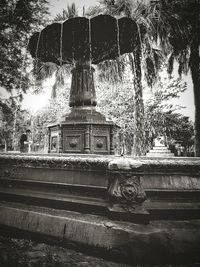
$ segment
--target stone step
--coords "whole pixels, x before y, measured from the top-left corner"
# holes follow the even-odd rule
[[[179,201],[181,202],[173,201],[162,201],[159,200],[155,201],[151,201],[151,203],[147,201],[144,205],[150,214],[150,220],[160,220],[158,219],[167,220],[186,220],[190,218],[195,219],[196,219],[200,218],[200,202],[196,202],[192,201],[191,202],[187,201]]]
[[[84,212],[88,212],[88,211],[97,213],[101,212],[105,212],[107,206],[107,202],[104,198],[90,197],[83,196],[71,194],[54,192],[50,192],[42,190],[35,189],[13,188],[0,187],[0,199],[2,200],[21,203],[25,203],[31,205],[41,206],[46,207],[50,207],[58,209],[72,210]]]
[[[16,203],[25,203],[28,205],[34,205],[40,207],[44,207],[55,208],[61,210],[70,210],[85,213],[91,212],[93,214],[99,214],[106,215],[108,206],[109,205],[107,197],[93,197],[70,194],[67,191],[62,193],[54,190],[54,191],[43,188],[38,189],[33,187],[31,188],[22,188],[16,186],[11,188],[2,185],[1,182],[0,193],[0,200],[5,201]],[[145,207],[150,214],[151,219],[159,219],[166,218],[171,219],[176,218],[180,218],[181,215],[183,219],[190,218],[200,218],[200,190],[157,190],[151,189],[153,190],[146,190],[147,200],[144,204]]]
[[[100,186],[86,185],[78,183],[76,184],[71,184],[64,182],[63,183],[51,181],[52,182],[40,180],[23,179],[17,178],[13,179],[11,178],[1,177],[0,179],[0,183],[1,187],[13,188],[32,189],[30,190],[45,191],[50,193],[53,192],[62,193],[70,195],[74,195],[89,196],[93,196],[103,198],[107,197],[107,187]]]
[[[152,150],[168,150],[168,148],[166,147],[161,147],[157,146],[152,148],[154,149]]]
[[[107,187],[100,187],[69,184],[63,183],[58,183],[30,180],[15,179],[5,178],[0,178],[0,190],[21,190],[25,191],[38,192],[43,194],[52,195],[50,194],[57,195],[55,194],[71,197],[71,195],[79,197],[83,197],[99,199],[107,199],[108,195],[107,194]],[[170,199],[175,198],[176,200],[181,199],[191,199],[200,201],[200,190],[193,189],[188,186],[188,189],[184,188],[180,189],[158,188],[149,188],[145,189],[146,194],[149,199]]]
[[[147,153],[146,156],[149,157],[163,157],[163,158],[167,157],[171,158],[169,157],[175,157],[173,153]]]
[[[172,152],[169,150],[150,150],[149,153],[162,153],[160,154],[164,153],[162,154],[166,153],[167,154]]]

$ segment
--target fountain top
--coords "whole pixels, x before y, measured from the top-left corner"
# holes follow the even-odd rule
[[[102,61],[115,58],[125,53],[132,52],[135,46],[136,40],[138,37],[138,29],[136,24],[132,19],[124,17],[118,19],[109,15],[99,15],[92,18],[78,17],[73,18],[60,22],[56,22],[50,25],[49,25],[40,32],[36,32],[31,38],[28,47],[32,57],[37,58],[44,62],[52,62],[60,65],[61,64],[71,63],[80,61],[83,62],[89,61],[93,64],[97,64]]]

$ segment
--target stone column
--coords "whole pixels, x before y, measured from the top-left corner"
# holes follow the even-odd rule
[[[79,65],[78,63],[75,68],[72,71],[72,81],[71,86],[70,97],[69,106],[72,107],[92,106],[96,106],[97,102],[96,101],[96,96],[94,84],[94,80],[93,76],[94,68],[87,64]]]
[[[59,153],[63,153],[63,132],[61,128],[60,128],[58,132],[58,151]]]
[[[48,130],[48,153],[52,152],[51,151],[51,146],[50,148],[51,140],[51,132],[49,127]]]
[[[110,127],[110,154],[113,155],[115,154],[114,147],[114,128],[112,124]]]
[[[85,140],[84,152],[88,154],[91,153],[90,146],[90,125],[87,125],[86,128],[85,135],[85,139],[84,142]]]

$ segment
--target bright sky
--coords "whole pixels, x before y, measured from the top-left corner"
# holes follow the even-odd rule
[[[73,2],[77,6],[79,13],[80,16],[82,16],[83,9],[84,5],[86,10],[88,7],[97,5],[100,2],[96,0],[51,0],[49,1],[51,6],[50,5],[50,10],[51,14],[53,17],[57,14],[62,12],[63,9],[66,9],[67,5],[71,5]]]
[[[188,75],[183,79],[185,80],[187,84],[187,88],[185,92],[181,94],[180,98],[177,100],[178,104],[187,107],[180,111],[183,115],[188,116],[189,116],[192,121],[194,121],[194,115],[195,111],[194,104],[193,84],[192,83],[191,77],[192,76]]]

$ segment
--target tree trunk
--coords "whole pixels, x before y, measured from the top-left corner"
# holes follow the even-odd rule
[[[4,142],[5,142],[4,152],[7,152],[7,142],[5,138]]]
[[[131,63],[132,70],[134,77],[134,84],[135,96],[134,101],[135,117],[134,115],[135,133],[133,143],[133,148],[132,155],[136,156],[140,156],[144,155],[145,151],[144,150],[145,135],[144,128],[144,109],[143,98],[142,77],[141,66],[140,49],[135,49],[132,56],[132,54],[129,55],[129,59]]]
[[[194,97],[195,111],[195,156],[200,157],[200,60],[198,43],[196,43],[191,46],[190,66],[191,73],[193,84]]]

